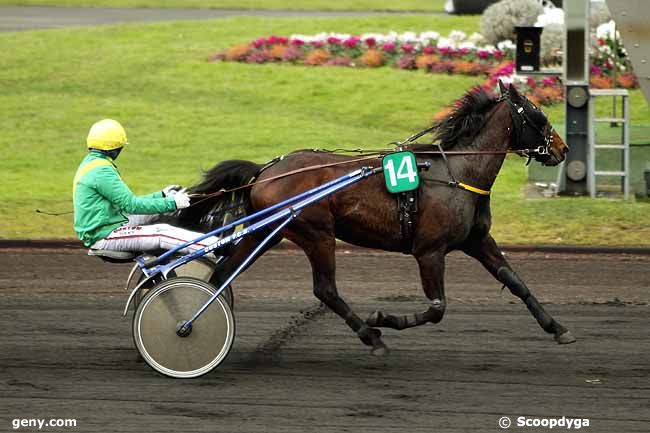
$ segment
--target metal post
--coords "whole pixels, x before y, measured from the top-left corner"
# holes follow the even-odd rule
[[[564,45],[564,74],[563,81],[565,85],[565,130],[566,140],[571,150],[567,156],[565,171],[566,175],[563,181],[563,192],[571,194],[585,194],[588,190],[587,181],[589,169],[588,164],[589,130],[589,53],[590,47],[589,24],[589,0],[573,0],[563,2],[565,14],[566,31]]]
[[[630,184],[630,144],[629,125],[630,121],[629,106],[629,97],[627,96],[622,97],[623,103],[623,112],[625,121],[623,126],[624,130],[623,134],[624,134],[623,166],[625,175],[623,188],[624,190],[624,199],[628,200],[629,196]]]

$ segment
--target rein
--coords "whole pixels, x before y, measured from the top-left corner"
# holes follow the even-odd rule
[[[348,149],[340,148],[331,150],[327,149],[311,149],[315,152],[332,153],[361,153],[362,157],[350,160],[310,166],[294,170],[265,179],[248,183],[231,189],[222,189],[213,193],[201,194],[188,194],[192,198],[198,198],[199,200],[190,205],[195,206],[211,198],[252,187],[256,185],[276,180],[301,173],[363,161],[371,160],[396,151],[408,150],[408,146],[421,145],[437,145],[438,150],[427,151],[411,150],[415,155],[442,155],[451,181],[437,180],[432,179],[428,180],[442,183],[481,195],[489,195],[491,191],[481,189],[456,180],[451,171],[447,156],[490,155],[503,155],[511,153],[531,159],[530,150],[485,150],[463,151],[444,150],[440,144],[419,143],[415,140],[433,131],[437,125],[434,125],[412,135],[403,141],[396,141],[389,143],[397,146],[392,149]]]

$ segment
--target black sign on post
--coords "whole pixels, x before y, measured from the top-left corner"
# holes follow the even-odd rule
[[[517,43],[516,44],[516,69],[517,73],[525,75],[526,73],[539,72],[540,66],[540,38],[543,27],[525,27],[515,26]]]

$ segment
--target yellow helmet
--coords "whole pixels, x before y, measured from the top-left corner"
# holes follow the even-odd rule
[[[109,151],[110,150],[121,148],[128,143],[126,133],[124,129],[119,122],[111,119],[104,119],[92,125],[88,134],[87,141],[87,147],[90,148]]]

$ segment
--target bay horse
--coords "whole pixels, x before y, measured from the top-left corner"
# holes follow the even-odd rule
[[[501,97],[492,96],[480,88],[472,89],[459,100],[451,113],[432,128],[441,150],[451,153],[448,158],[430,151],[437,149],[431,144],[420,144],[407,149],[415,153],[419,162],[429,161],[432,167],[421,175],[416,227],[408,251],[418,263],[423,291],[430,304],[425,312],[399,316],[376,311],[366,320],[362,320],[338,294],[335,276],[335,245],[337,239],[359,246],[403,253],[404,241],[400,227],[396,198],[387,191],[382,176],[373,176],[308,207],[271,242],[268,249],[285,237],[302,248],[310,261],[313,275],[313,291],[316,297],[342,318],[374,355],[388,353],[378,328],[386,327],[400,330],[442,320],[447,304],[444,289],[445,256],[451,251],[460,250],[479,261],[496,279],[522,300],[544,331],[553,335],[558,344],[567,344],[576,341],[571,333],[546,311],[511,267],[491,235],[490,191],[508,151],[519,151],[545,165],[556,165],[564,160],[568,147],[548,122],[546,115],[511,85],[508,89],[500,82]],[[263,209],[368,164],[354,157],[319,151],[297,151],[286,156],[261,172],[263,165],[247,161],[223,161],[207,172],[202,182],[189,190],[195,194],[207,194],[244,185],[254,177],[257,181],[245,194],[247,213]],[[213,284],[219,284],[260,243],[261,237],[247,236],[234,249],[231,256],[215,273]],[[209,201],[179,212],[174,223],[205,231],[217,228],[206,215],[210,207]],[[327,165],[321,169],[302,172],[267,182],[267,179],[313,165]]]

